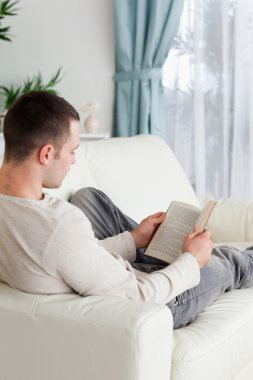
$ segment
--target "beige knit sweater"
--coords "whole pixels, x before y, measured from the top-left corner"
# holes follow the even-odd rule
[[[128,232],[100,241],[95,238],[89,221],[79,209],[65,201],[50,196],[46,194],[42,201],[12,197],[0,194],[0,280],[6,282],[11,286],[26,292],[44,294],[68,293],[74,291],[84,296],[91,295],[109,295],[160,303],[166,303],[185,290],[198,284],[200,277],[199,267],[194,257],[189,253],[184,254],[170,266],[150,274],[146,274],[133,269],[130,263],[135,259],[135,247],[132,235]]]

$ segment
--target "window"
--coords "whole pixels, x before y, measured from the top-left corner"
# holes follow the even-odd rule
[[[253,139],[253,32],[252,24],[253,16],[253,0],[186,0],[181,19],[180,28],[163,68],[163,83],[165,90],[165,95],[168,135],[168,142],[178,158],[197,193],[200,197],[211,196],[216,198],[231,196],[246,198],[252,197],[253,191]]]

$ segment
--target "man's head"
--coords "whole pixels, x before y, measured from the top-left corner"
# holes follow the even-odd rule
[[[4,125],[5,150],[4,157],[4,164],[10,164],[17,168],[22,167],[26,169],[23,172],[39,186],[50,188],[56,188],[60,186],[64,178],[68,172],[71,164],[75,163],[75,151],[79,144],[79,135],[78,130],[79,120],[79,116],[77,112],[67,101],[60,97],[46,92],[41,91],[27,93],[18,99],[9,110],[5,116]]]
[[[19,98],[8,111],[5,117],[4,122],[5,156],[5,161],[12,161],[16,163],[21,163],[37,149],[47,144],[52,144],[57,155],[68,138],[70,133],[70,125],[71,121],[79,121],[79,116],[77,111],[64,99],[58,96],[42,91],[37,92],[31,92],[24,95]]]

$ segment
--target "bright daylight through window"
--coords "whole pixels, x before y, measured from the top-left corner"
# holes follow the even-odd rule
[[[228,197],[251,198],[253,191],[253,37],[253,0],[186,0],[177,37],[175,39],[163,69],[163,84],[165,88],[165,94],[168,134],[168,141],[175,153],[199,196]]]

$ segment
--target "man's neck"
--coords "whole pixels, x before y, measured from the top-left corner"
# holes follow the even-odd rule
[[[4,163],[0,169],[0,194],[2,194],[15,197],[33,199],[38,199],[36,200],[43,199],[42,186],[32,168],[25,164],[19,165],[14,165],[10,163]]]

